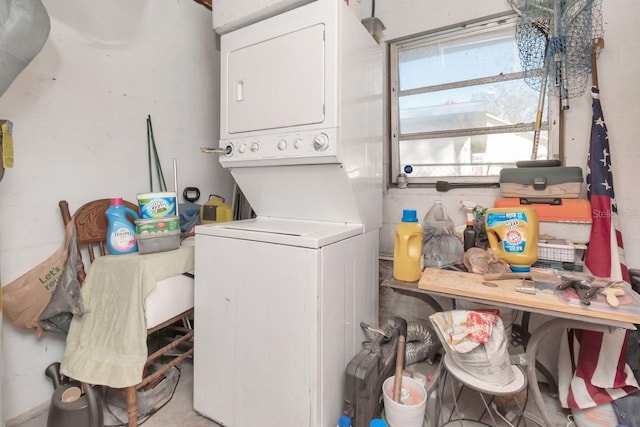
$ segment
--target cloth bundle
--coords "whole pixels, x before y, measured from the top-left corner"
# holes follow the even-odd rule
[[[467,310],[451,310],[451,311],[436,313],[429,317],[433,324],[445,349],[459,366],[471,375],[487,383],[498,386],[503,386],[513,381],[514,377],[507,349],[507,339],[501,319],[496,312]]]

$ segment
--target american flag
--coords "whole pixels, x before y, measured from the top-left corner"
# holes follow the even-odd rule
[[[605,333],[581,330],[569,330],[562,338],[558,369],[559,399],[564,408],[587,408],[597,406],[625,396],[638,390],[638,385],[631,370],[625,361],[626,353],[626,330],[620,329],[610,333]],[[587,162],[587,192],[592,211],[592,229],[585,264],[592,274],[596,276],[629,281],[629,275],[624,260],[622,236],[619,229],[617,210],[614,193],[610,151],[607,128],[603,116],[598,87],[591,88],[593,112],[590,146]]]
[[[614,280],[630,280],[628,270],[625,264],[622,237],[619,225],[618,212],[614,192],[610,150],[607,128],[605,124],[600,101],[598,88],[593,87],[592,91],[593,105],[593,117],[590,148],[587,161],[587,194],[591,203],[593,220],[591,232],[589,249],[586,256],[585,263],[593,275],[601,277],[609,277]]]

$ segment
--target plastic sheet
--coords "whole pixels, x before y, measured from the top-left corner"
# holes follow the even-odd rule
[[[76,239],[75,226],[72,232],[68,250],[69,254],[62,274],[49,303],[41,314],[38,321],[41,327],[46,331],[67,335],[73,315],[81,315],[85,312],[81,294],[81,287],[77,277],[82,261],[78,253]]]
[[[46,10],[40,0],[0,0],[0,95],[1,97],[14,80],[40,51],[48,38],[50,30],[50,20]]]

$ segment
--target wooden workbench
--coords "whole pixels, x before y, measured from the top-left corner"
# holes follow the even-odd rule
[[[486,303],[494,305],[498,303],[503,306],[552,316],[579,320],[592,323],[601,323],[606,320],[608,325],[630,329],[630,324],[640,324],[640,315],[630,313],[612,307],[605,310],[596,309],[588,306],[581,307],[570,305],[560,300],[556,295],[547,293],[526,294],[515,290],[516,286],[521,286],[521,280],[496,280],[492,281],[497,287],[490,287],[482,284],[483,280],[482,275],[438,269],[426,268],[423,272],[422,276],[418,283],[418,289],[433,295],[439,295],[452,298],[459,298]]]
[[[539,342],[543,337],[554,331],[568,328],[608,332],[615,328],[635,329],[634,324],[640,324],[640,315],[620,311],[613,308],[604,310],[568,305],[553,294],[539,292],[534,295],[515,291],[515,287],[521,285],[521,280],[495,280],[496,287],[484,286],[483,275],[445,270],[426,268],[419,281],[410,283],[393,280],[384,281],[383,286],[434,296],[467,300],[486,304],[542,314],[552,318],[536,329],[528,341],[526,353],[526,366],[530,392],[547,426],[554,427],[554,422],[542,398],[539,388],[535,364]]]

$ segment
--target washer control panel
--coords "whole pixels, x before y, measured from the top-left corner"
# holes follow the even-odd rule
[[[261,135],[255,136],[221,140],[220,147],[228,150],[228,154],[220,156],[221,164],[228,166],[249,166],[289,164],[324,163],[338,163],[338,131],[334,128],[287,133],[283,134]]]

